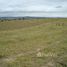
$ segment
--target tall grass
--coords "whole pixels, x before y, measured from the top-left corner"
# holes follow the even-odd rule
[[[35,67],[33,66],[38,67],[63,67],[65,66],[60,64],[60,63],[65,64],[66,67],[67,61],[67,34],[66,36],[67,32],[67,19],[57,19],[53,18],[55,19],[40,19],[24,20],[16,20],[8,21],[0,22],[0,54],[1,60],[4,58],[8,58],[8,61],[10,57],[12,60],[5,62],[7,61],[2,62],[0,61],[1,64],[0,65],[2,67]],[[36,55],[40,52],[42,55],[39,57]],[[14,59],[16,60],[13,60]]]

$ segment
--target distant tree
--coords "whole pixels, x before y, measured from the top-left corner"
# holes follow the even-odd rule
[[[1,20],[2,23],[4,20]]]
[[[23,16],[23,21],[25,19]]]

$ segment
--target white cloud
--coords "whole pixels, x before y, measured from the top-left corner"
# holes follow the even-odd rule
[[[67,16],[67,0],[0,0],[0,11],[1,12],[0,15],[2,15],[2,16],[10,16],[10,15],[21,15],[22,16],[22,15],[32,15],[32,16],[36,16],[37,15],[37,16],[50,16],[50,13],[52,16],[58,16],[59,15],[59,16]],[[27,13],[19,13],[20,11],[43,11],[48,13],[40,14],[39,12],[38,14],[30,13],[30,14]],[[4,13],[4,14],[2,12],[9,11],[9,14],[8,13]],[[61,6],[60,8],[59,6]],[[19,12],[17,12],[18,10]],[[16,14],[15,11],[16,11]],[[13,11],[11,12],[11,11]],[[13,12],[14,12],[14,13]],[[51,12],[52,12],[52,13]],[[13,13],[13,14],[12,14]],[[15,13],[15,14],[14,13]],[[55,14],[56,13],[56,14]]]

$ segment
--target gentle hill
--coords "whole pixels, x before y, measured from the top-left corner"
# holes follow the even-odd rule
[[[0,20],[0,66],[3,67],[67,67],[67,20],[66,18],[64,19],[65,18],[61,19],[62,18],[56,19],[58,18],[54,19],[56,18],[50,19],[52,18],[47,19],[48,18],[44,19],[39,19],[23,20],[17,20],[5,21],[5,19],[2,23]]]

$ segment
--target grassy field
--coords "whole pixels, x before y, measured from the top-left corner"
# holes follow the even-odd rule
[[[0,20],[0,67],[67,67],[67,20],[66,18],[60,19],[61,18],[57,19],[53,18],[55,19],[39,19],[23,20],[17,20],[5,21],[1,22]]]

